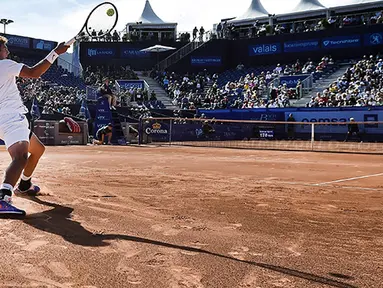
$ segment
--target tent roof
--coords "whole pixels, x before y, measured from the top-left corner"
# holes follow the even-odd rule
[[[150,0],[146,0],[146,3],[143,11],[141,16],[138,20],[137,22],[141,22],[144,24],[161,24],[166,23],[161,19],[159,18],[153,10],[149,1]]]
[[[318,1],[320,0],[301,0],[298,4],[290,13],[301,12],[317,10],[322,10],[327,8]]]
[[[329,9],[334,10],[339,13],[359,11],[360,10],[366,10],[371,9],[382,8],[383,6],[383,1],[379,0],[353,0],[352,2],[342,6],[332,5],[330,5]]]
[[[383,8],[383,0],[351,0],[345,5],[337,5],[335,0],[333,3],[336,5],[326,5],[330,7],[324,6],[320,1],[322,0],[301,0],[293,10],[278,14],[278,20],[284,21],[288,20],[322,16],[325,15],[328,9],[335,11],[337,13],[343,13],[361,11],[371,9]],[[253,21],[257,19],[264,19],[268,17],[269,13],[262,5],[261,0],[253,0],[248,10],[241,16],[227,22],[239,24],[249,24]],[[270,13],[271,15],[273,11],[272,10]]]
[[[252,19],[262,17],[267,17],[269,14],[269,12],[265,9],[260,1],[261,0],[252,0],[252,1],[248,9],[244,14],[237,18],[236,19],[236,20],[245,19]]]

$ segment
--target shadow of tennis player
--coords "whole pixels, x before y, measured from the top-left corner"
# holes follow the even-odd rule
[[[255,266],[306,280],[327,285],[332,287],[345,288],[357,288],[356,286],[313,274],[287,268],[264,263],[242,260],[202,249],[169,243],[133,236],[114,234],[96,234],[89,231],[82,227],[80,223],[71,219],[71,214],[74,209],[72,208],[44,201],[36,197],[31,197],[30,200],[39,204],[48,206],[54,208],[45,212],[28,215],[23,222],[37,229],[63,237],[67,241],[75,245],[90,246],[94,247],[99,246],[106,246],[110,244],[104,240],[124,240],[176,249],[204,254],[225,259],[236,262]]]

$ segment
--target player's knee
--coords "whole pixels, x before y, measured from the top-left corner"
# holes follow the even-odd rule
[[[25,167],[27,163],[28,157],[28,152],[17,152],[19,153],[15,153],[12,158],[13,162],[15,162],[20,166]]]

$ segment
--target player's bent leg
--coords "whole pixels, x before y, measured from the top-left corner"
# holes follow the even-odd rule
[[[112,145],[111,141],[112,139],[112,132],[109,133],[105,135],[108,137],[108,145]]]
[[[28,149],[29,143],[26,141],[22,141],[14,144],[9,147],[8,151],[12,159],[12,162],[6,170],[4,180],[0,187],[0,216],[4,216],[9,217],[10,215],[15,216],[25,216],[26,212],[13,206],[11,203],[12,190],[18,179],[27,162],[28,154]]]
[[[5,172],[5,175],[3,183],[9,184],[10,185],[15,186],[19,178],[27,163],[28,157],[28,149],[29,143],[25,141],[23,141],[14,144],[8,148],[8,151],[12,159],[11,163],[8,167]]]
[[[41,189],[37,186],[32,184],[31,179],[37,165],[41,157],[45,151],[45,147],[37,137],[35,134],[32,134],[29,145],[28,151],[30,154],[28,158],[27,163],[25,167],[22,175],[21,180],[18,186],[14,191],[16,195],[21,196],[35,196]]]

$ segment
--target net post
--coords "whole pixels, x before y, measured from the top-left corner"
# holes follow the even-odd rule
[[[311,149],[313,152],[314,148],[315,134],[315,125],[313,122],[311,125]]]
[[[173,123],[173,119],[170,119],[169,132],[169,146],[171,146],[172,138]]]

